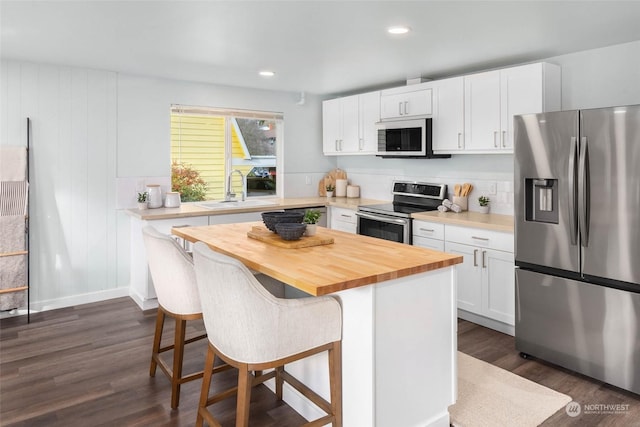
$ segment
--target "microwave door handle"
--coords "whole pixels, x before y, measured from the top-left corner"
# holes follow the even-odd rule
[[[406,225],[409,221],[402,219],[398,219],[388,218],[376,215],[372,215],[367,213],[360,212],[356,212],[356,216],[362,217],[363,218],[386,223],[402,225]]]
[[[577,245],[578,225],[576,207],[577,202],[576,199],[577,194],[576,183],[576,171],[577,163],[576,159],[578,152],[578,142],[576,137],[571,137],[571,141],[568,172],[569,200],[569,219],[571,243],[573,245]]]

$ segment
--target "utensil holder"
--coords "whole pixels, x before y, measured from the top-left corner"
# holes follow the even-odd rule
[[[458,196],[453,196],[453,198],[452,202],[460,207],[462,211],[467,211],[468,209],[468,197]]]

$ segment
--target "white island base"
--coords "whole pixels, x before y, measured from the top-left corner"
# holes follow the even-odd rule
[[[455,266],[440,269],[343,291],[333,294],[340,299],[343,310],[343,426],[348,427],[449,427],[448,406],[455,403],[457,394],[457,361],[456,276]],[[329,400],[328,360],[325,352],[286,366],[287,370],[326,399]],[[325,414],[285,383],[284,401],[310,421]],[[272,380],[268,386],[274,389]]]

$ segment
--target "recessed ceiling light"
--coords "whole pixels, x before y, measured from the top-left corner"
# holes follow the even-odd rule
[[[393,34],[405,34],[411,31],[410,27],[404,26],[392,26],[394,27],[389,27],[387,30],[388,33]]]
[[[273,77],[275,74],[275,72],[268,70],[263,70],[259,72],[259,75],[266,77]]]

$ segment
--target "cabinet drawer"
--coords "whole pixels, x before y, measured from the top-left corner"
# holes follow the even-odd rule
[[[422,237],[420,236],[414,235],[412,245],[430,249],[431,249],[443,252],[445,251],[445,247],[444,240],[440,240],[436,239]]]
[[[352,210],[340,208],[331,207],[331,216],[332,222],[337,221],[346,222],[352,224],[357,224],[357,219],[356,212]]]
[[[446,240],[452,242],[489,248],[514,253],[514,237],[512,233],[508,233],[496,231],[447,225],[446,228]]]
[[[445,236],[445,228],[444,224],[427,222],[414,220],[413,223],[413,236],[443,240]]]

